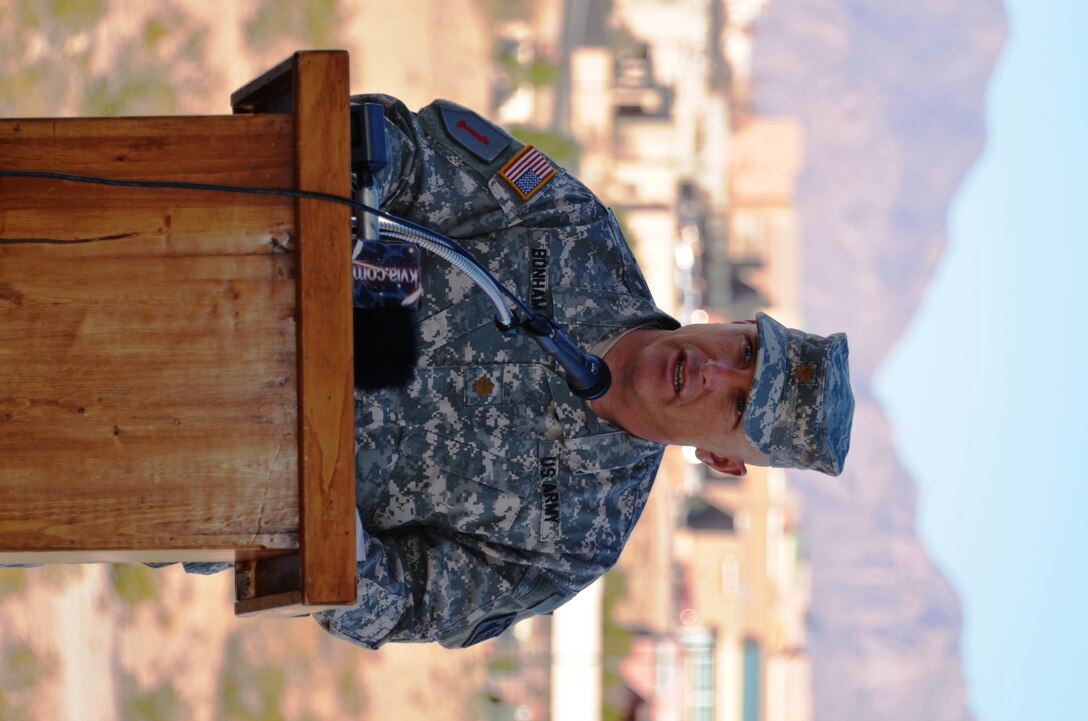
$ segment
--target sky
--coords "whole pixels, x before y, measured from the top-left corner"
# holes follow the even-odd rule
[[[894,425],[899,453],[919,484],[918,533],[961,597],[965,624],[962,644],[970,707],[978,721],[1083,720],[1088,710],[1088,474],[1084,458],[1088,452],[1088,321],[1088,51],[1088,4],[1080,0],[1005,0],[1009,23],[1009,37],[988,89],[988,147],[962,184],[950,210],[948,247],[912,325],[878,374],[875,388]]]

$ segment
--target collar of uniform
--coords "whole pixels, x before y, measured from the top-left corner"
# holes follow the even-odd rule
[[[649,300],[627,293],[595,289],[560,287],[553,290],[554,319],[568,334],[573,342],[589,351],[631,329],[648,326],[670,329],[680,326],[677,322],[658,309]],[[600,420],[590,408],[589,403],[575,396],[566,385],[565,378],[560,371],[552,380],[552,390],[560,420],[563,424],[567,438],[584,435],[578,427],[588,428],[590,434],[607,432],[615,427]]]
[[[597,289],[560,287],[553,290],[554,320],[570,334],[573,340],[587,350],[628,330],[642,326],[648,326],[672,329],[680,325],[662,312],[647,299],[627,293]]]
[[[599,418],[592,410],[587,400],[577,397],[567,386],[565,376],[561,371],[549,373],[549,381],[555,412],[563,428],[563,447],[578,452],[571,454],[570,468],[578,472],[595,472],[629,466],[633,460],[651,453],[658,453],[665,447],[661,443],[643,439]]]
[[[563,437],[572,438],[588,434],[598,434],[601,429],[601,422],[590,409],[588,403],[574,394],[567,385],[565,374],[556,366],[548,375],[548,381],[555,412],[558,419],[563,427]]]

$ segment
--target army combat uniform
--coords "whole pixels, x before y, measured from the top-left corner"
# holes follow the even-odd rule
[[[424,252],[420,311],[421,359],[409,388],[356,395],[356,487],[366,556],[357,565],[358,601],[355,607],[314,614],[330,633],[372,648],[388,641],[437,641],[448,647],[465,647],[497,635],[518,620],[554,610],[613,566],[646,502],[665,446],[637,438],[597,418],[586,403],[569,392],[561,369],[526,336],[505,337],[496,330],[492,305],[465,275],[441,259]],[[384,95],[362,98],[385,105],[391,164],[379,177],[382,209],[456,238],[498,278],[532,306],[553,317],[583,349],[597,348],[636,327],[676,328],[678,323],[657,309],[613,215],[580,182],[472,111],[440,100],[413,116],[400,102]]]

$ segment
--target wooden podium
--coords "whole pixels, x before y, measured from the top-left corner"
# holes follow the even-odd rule
[[[236,562],[237,613],[294,615],[355,602],[355,525],[350,264],[350,211],[346,206],[309,199],[193,190],[109,187],[49,179],[0,177],[0,563],[215,560]],[[232,94],[233,116],[0,120],[0,169],[56,171],[125,179],[183,181],[310,190],[350,196],[348,56],[345,52],[303,52]]]

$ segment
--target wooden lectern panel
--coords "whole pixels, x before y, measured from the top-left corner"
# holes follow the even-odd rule
[[[301,312],[299,328],[300,453],[300,536],[298,561],[277,559],[239,564],[237,614],[284,613],[355,601],[355,570],[354,417],[352,347],[351,284],[348,263],[350,208],[312,199],[297,200],[297,223],[300,236],[298,302]],[[348,62],[347,53],[298,53],[233,94],[230,102],[237,113],[263,113],[290,109],[295,119],[297,182],[302,189],[350,197],[350,148]],[[293,585],[296,573],[300,581],[297,591]]]
[[[349,208],[316,200],[195,190],[105,187],[51,179],[0,178],[0,493],[0,563],[76,560],[245,560],[239,568],[240,614],[268,610],[302,612],[354,602],[354,497]],[[0,168],[56,171],[111,177],[305,189],[346,196],[350,193],[347,55],[342,52],[299,53],[267,75],[285,112],[206,117],[0,120]]]
[[[234,560],[233,548],[292,548],[297,546],[297,433],[294,218],[293,199],[193,191],[106,187],[43,179],[1,178],[0,193],[0,473],[5,503],[0,505],[0,549],[67,552],[67,560],[99,558],[92,551],[159,551],[154,557],[192,558],[194,554],[160,552],[193,550],[200,557]],[[37,169],[117,177],[291,187],[294,183],[293,120],[290,115],[255,117],[21,120],[0,120],[0,165],[6,169]],[[147,559],[147,553],[114,556]]]

